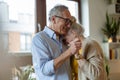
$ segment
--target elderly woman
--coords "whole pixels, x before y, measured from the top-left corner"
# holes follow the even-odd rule
[[[84,31],[83,27],[79,24],[75,22],[74,22],[71,27],[67,35],[66,34],[66,38],[67,44],[68,42],[70,46],[71,43],[70,42],[76,38],[76,37],[80,39],[82,43],[82,46],[80,50],[82,50],[76,55],[75,53],[75,57],[78,63],[78,75],[78,80],[106,80],[106,73],[104,65],[104,61],[103,52],[100,46],[97,41],[94,40],[90,38],[85,38],[83,35]],[[75,69],[75,71],[76,73],[76,69],[77,67],[74,68]]]

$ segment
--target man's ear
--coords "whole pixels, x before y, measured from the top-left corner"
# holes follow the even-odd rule
[[[51,18],[51,22],[54,23],[56,23],[55,18],[56,20],[55,16],[52,16]]]

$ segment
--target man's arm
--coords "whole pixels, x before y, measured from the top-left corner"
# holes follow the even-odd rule
[[[67,60],[70,56],[76,54],[74,53],[78,52],[81,47],[81,43],[80,40],[76,38],[76,39],[72,41],[69,48],[58,57],[55,59],[54,60],[54,69],[56,70]]]

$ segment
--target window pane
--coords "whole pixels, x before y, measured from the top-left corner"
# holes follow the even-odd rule
[[[35,0],[3,0],[1,1],[0,2],[0,18],[1,16],[0,22],[0,26],[2,26],[4,32],[8,34],[8,40],[7,38],[8,45],[8,49],[9,47],[8,51],[11,52],[27,51],[28,49],[30,50],[31,39],[33,38],[27,38],[26,35],[27,34],[29,34],[30,37],[32,37],[33,34],[34,36],[35,28]]]
[[[4,39],[3,37],[4,42],[4,46],[3,46],[6,52],[7,50],[8,52],[8,34],[6,33],[2,34],[4,35]]]
[[[20,47],[23,52],[25,49],[25,35],[23,34],[21,34],[20,39],[20,43],[21,43]]]
[[[22,33],[20,37],[20,39],[21,47],[20,47],[22,51],[30,51],[31,46],[31,42],[32,36],[31,34]]]
[[[31,46],[31,41],[32,37],[29,33],[27,36],[26,34],[26,50],[29,50],[30,52],[30,46],[31,48],[30,44]]]
[[[46,8],[47,12],[47,20],[46,18],[47,22],[47,26],[49,24],[48,17],[49,12],[51,9],[52,8],[57,4],[61,4],[66,5],[69,9],[69,10],[71,13],[71,15],[76,17],[76,18],[78,22],[78,3],[74,1],[62,0],[46,0],[46,3],[47,7],[46,5],[47,10]],[[52,5],[51,6],[51,4],[52,4]]]

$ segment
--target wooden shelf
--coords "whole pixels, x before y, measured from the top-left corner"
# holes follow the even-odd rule
[[[115,43],[113,42],[111,43],[109,43],[110,50],[111,49],[120,48],[120,43],[116,43],[115,41]]]
[[[114,14],[110,14],[110,16],[115,16],[113,17],[117,16],[115,17],[120,17],[120,13],[112,13]]]
[[[102,45],[103,51],[105,56],[108,61],[110,60],[117,59],[115,60],[120,60],[120,43],[114,42],[110,43],[103,43],[103,47]]]
[[[120,4],[120,2],[116,0],[111,0],[111,5],[112,4]],[[109,0],[109,1],[110,1],[110,0]]]

